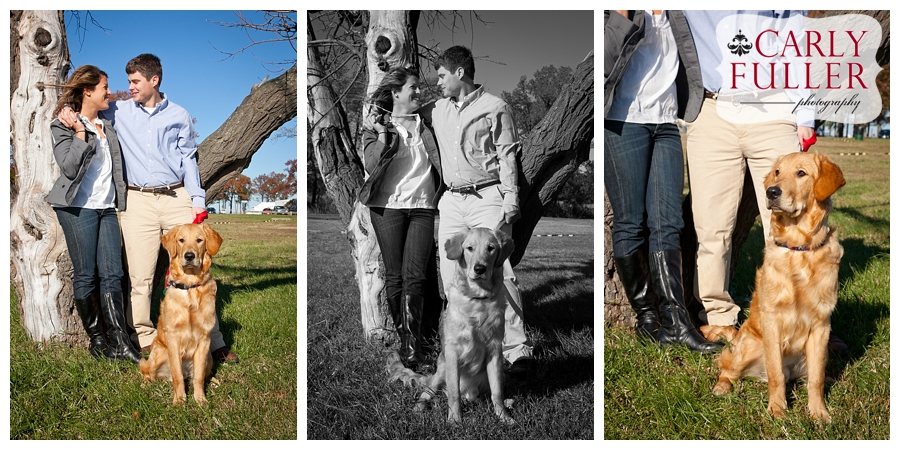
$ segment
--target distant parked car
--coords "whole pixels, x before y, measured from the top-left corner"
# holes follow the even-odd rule
[[[275,211],[270,208],[265,208],[262,210],[262,214],[266,215],[270,215],[275,214]]]
[[[297,215],[297,207],[298,206],[294,205],[289,208],[289,214],[292,215]]]
[[[216,209],[212,207],[208,207],[207,209],[207,213],[210,214],[216,214]]]
[[[283,215],[287,215],[288,214],[287,209],[283,206],[274,206],[274,208],[273,209],[275,214]]]
[[[890,137],[890,131],[889,129],[885,129],[880,131],[879,138],[889,139]]]

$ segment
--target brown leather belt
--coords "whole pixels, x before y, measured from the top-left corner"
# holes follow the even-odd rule
[[[500,184],[500,180],[494,180],[476,184],[472,184],[463,186],[455,187],[448,187],[448,190],[453,193],[468,194],[474,194],[478,191],[487,187],[495,185]]]
[[[707,90],[704,90],[704,97],[708,99],[713,99],[717,98],[718,94]]]
[[[184,186],[184,182],[180,182],[175,184],[165,186],[153,187],[144,187],[129,185],[127,187],[128,190],[132,190],[141,192],[148,193],[171,196],[176,196],[174,189],[180,188]]]

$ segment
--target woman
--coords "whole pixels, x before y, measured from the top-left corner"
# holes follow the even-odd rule
[[[62,88],[63,92],[58,101],[54,117],[67,105],[79,115],[73,130],[55,119],[51,123],[54,155],[61,174],[46,199],[54,208],[63,231],[74,268],[74,284],[75,304],[85,330],[90,338],[90,353],[96,357],[103,355],[112,359],[126,359],[138,364],[140,356],[130,344],[124,316],[124,298],[121,284],[124,273],[122,268],[121,237],[116,211],[125,209],[125,186],[121,152],[118,141],[110,123],[98,116],[99,111],[108,109],[110,93],[107,74],[94,66],[86,65],[76,69]]]
[[[659,342],[664,345],[682,343],[694,351],[707,353],[719,350],[723,344],[706,341],[694,327],[685,308],[681,264],[680,234],[684,225],[681,206],[684,181],[684,167],[680,133],[674,121],[688,110],[696,116],[696,93],[702,91],[699,78],[687,80],[689,89],[681,91],[675,86],[681,59],[696,57],[684,17],[679,11],[654,11],[605,11],[605,67],[604,183],[613,212],[612,236],[614,260],[627,297],[637,316],[636,329],[639,335]]]
[[[371,219],[383,258],[385,269],[385,289],[391,315],[400,340],[400,356],[406,366],[415,370],[424,360],[421,349],[421,328],[428,261],[434,246],[434,224],[436,207],[443,188],[439,155],[433,130],[428,122],[416,112],[421,106],[418,76],[409,69],[397,68],[386,73],[380,84],[370,97],[369,101],[377,118],[371,120],[372,128],[363,130],[364,163],[368,177],[359,195],[359,201],[369,207]]]

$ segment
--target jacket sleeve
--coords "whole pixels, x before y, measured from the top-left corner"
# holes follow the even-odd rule
[[[364,161],[363,161],[366,172],[369,176],[373,172],[381,157],[387,149],[387,146],[378,140],[378,132],[374,130],[363,129],[363,133],[362,138]],[[389,136],[388,142],[390,142],[390,131]]]
[[[79,170],[93,154],[94,150],[88,143],[75,137],[75,131],[62,124],[58,119],[54,119],[50,125],[53,144],[53,151],[55,159],[64,176],[69,179],[75,179]]]
[[[614,11],[606,10],[604,14],[605,23],[604,38],[605,55],[604,60],[604,78],[606,79],[614,67],[617,60],[622,54],[624,47],[630,36],[639,31],[640,27],[631,20]]]

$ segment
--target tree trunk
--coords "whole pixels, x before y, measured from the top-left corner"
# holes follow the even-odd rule
[[[198,161],[202,183],[206,190],[207,199],[215,198],[224,188],[227,182],[238,175],[249,166],[252,157],[271,134],[283,125],[297,116],[297,67],[295,65],[276,78],[253,86],[250,93],[220,127],[202,142],[198,148]]]
[[[74,308],[72,280],[73,266],[68,255],[64,238],[54,212],[45,199],[60,172],[55,163],[49,129],[58,96],[57,89],[44,89],[43,84],[63,84],[69,68],[69,59],[62,11],[11,11],[11,143],[16,170],[17,194],[11,206],[10,227],[11,280],[15,287],[22,323],[31,339],[36,341],[59,340],[70,342],[83,341],[83,331]]]
[[[368,209],[357,201],[357,195],[363,183],[364,175],[362,164],[350,137],[348,121],[342,105],[338,102],[329,81],[323,78],[327,72],[323,71],[316,46],[307,46],[308,122],[309,136],[318,168],[321,172],[327,191],[333,199],[347,232],[355,268],[356,277],[360,292],[361,320],[365,338],[387,339],[389,327],[387,308],[381,294],[384,286],[383,267],[380,262],[380,252],[371,223]],[[309,41],[315,40],[312,27],[309,23],[307,29]]]
[[[519,190],[520,208],[523,216],[513,225],[513,238],[517,247],[509,260],[513,266],[517,265],[525,251],[536,225],[542,216],[545,208],[554,201],[570,176],[589,156],[591,143],[594,137],[594,85],[593,52],[576,68],[571,82],[563,88],[555,103],[522,144],[520,156]]]

